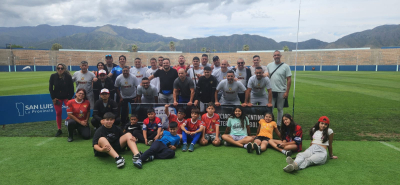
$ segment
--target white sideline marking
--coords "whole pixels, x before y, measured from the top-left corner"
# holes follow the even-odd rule
[[[36,146],[40,146],[46,143],[55,139],[55,137],[51,137],[53,138],[50,138],[37,144]]]
[[[11,159],[11,157],[7,158],[6,158],[0,161],[0,164],[6,161]]]
[[[385,142],[379,142],[385,145],[398,151],[400,151],[400,148],[398,148],[392,145]]]

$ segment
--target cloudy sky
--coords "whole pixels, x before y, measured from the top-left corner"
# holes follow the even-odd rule
[[[213,35],[252,34],[261,35],[278,41],[296,41],[297,25],[300,0],[205,0],[201,1],[191,0],[71,0],[30,0],[26,1],[8,0],[1,0],[0,13],[0,27],[36,26],[42,24],[48,24],[53,26],[64,25],[74,25],[95,27],[109,24],[134,28],[140,28],[148,32],[156,33],[165,36],[170,36],[180,39],[188,39],[198,37],[205,37]],[[398,9],[400,5],[400,0],[387,0],[383,1],[371,0],[302,0],[301,9],[299,41],[304,41],[313,38],[328,42],[332,42],[348,34],[369,29],[385,24],[399,24],[400,16]]]

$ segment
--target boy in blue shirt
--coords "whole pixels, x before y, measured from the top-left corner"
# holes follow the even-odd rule
[[[155,159],[169,159],[174,157],[175,155],[175,151],[178,144],[179,144],[180,138],[177,134],[177,128],[178,124],[175,122],[171,122],[169,125],[169,131],[163,131],[163,134],[161,138],[153,142],[150,148],[141,155],[140,159],[137,160],[132,163],[137,167],[137,168],[142,169],[142,162],[145,161],[151,161]]]

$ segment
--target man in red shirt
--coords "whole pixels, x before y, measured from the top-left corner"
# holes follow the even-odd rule
[[[182,68],[183,69],[186,71],[188,70],[186,69],[189,69],[185,64],[186,61],[184,56],[182,55],[180,55],[178,61],[179,64],[173,67],[175,69],[178,71]]]

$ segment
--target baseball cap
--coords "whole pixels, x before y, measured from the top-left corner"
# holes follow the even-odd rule
[[[319,122],[321,122],[329,124],[330,122],[328,117],[326,116],[321,116],[318,121]]]
[[[110,54],[106,55],[105,54],[105,58],[109,58],[108,57],[112,58],[112,55]]]
[[[102,69],[103,70],[99,70],[98,74],[99,72],[99,76],[101,74],[106,74],[106,71]]]
[[[108,93],[109,95],[109,90],[105,88],[101,90],[100,94],[104,93]]]
[[[219,60],[219,57],[218,56],[214,56],[213,59],[213,61],[215,61]]]

